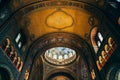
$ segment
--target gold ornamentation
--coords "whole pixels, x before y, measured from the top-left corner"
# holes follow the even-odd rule
[[[72,17],[72,16],[65,12],[61,10],[57,11],[59,10],[56,11],[51,14],[46,18],[46,22],[47,26],[57,29],[64,29],[68,27],[71,27],[72,26],[74,21]]]

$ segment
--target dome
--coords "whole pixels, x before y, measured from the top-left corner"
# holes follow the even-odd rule
[[[67,64],[73,62],[76,58],[76,54],[75,50],[65,47],[53,47],[55,48],[51,48],[47,50],[46,50],[45,54],[45,58],[48,62],[59,65]]]

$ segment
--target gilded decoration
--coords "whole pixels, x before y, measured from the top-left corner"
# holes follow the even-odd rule
[[[64,29],[72,26],[74,22],[73,17],[71,15],[64,11],[60,9],[57,10],[52,13],[53,14],[48,15],[47,19],[46,17],[46,22],[47,26],[52,28],[59,29]]]

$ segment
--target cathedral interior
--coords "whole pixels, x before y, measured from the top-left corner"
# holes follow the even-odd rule
[[[0,80],[120,80],[120,0],[0,0]]]

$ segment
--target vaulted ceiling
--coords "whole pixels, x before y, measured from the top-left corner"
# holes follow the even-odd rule
[[[67,67],[63,65],[62,65],[64,70],[64,68],[68,68],[72,70],[77,72],[77,68],[78,70],[80,67],[81,74],[79,73],[83,78],[81,79],[85,79],[83,74],[87,74],[86,80],[87,79],[91,78],[89,69],[93,71],[94,64],[92,60],[92,55],[91,55],[93,48],[92,43],[96,43],[95,40],[95,36],[97,35],[97,31],[101,30],[102,32],[104,29],[104,33],[103,37],[109,33],[106,26],[114,27],[113,26],[109,19],[104,10],[106,5],[104,0],[10,0],[12,1],[7,0],[6,4],[3,0],[2,0],[0,4],[5,3],[6,5],[8,1],[7,10],[4,5],[0,6],[0,9],[3,10],[3,14],[1,11],[0,16],[1,23],[0,21],[1,28],[0,26],[1,35],[6,29],[7,36],[10,36],[11,39],[14,40],[16,36],[21,30],[24,35],[23,38],[23,43],[25,39],[26,39],[25,43],[22,48],[21,50],[22,52],[27,54],[24,54],[20,55],[24,58],[25,62],[22,73],[21,77],[22,79],[26,69],[27,70],[30,71],[31,68],[31,80],[37,80],[43,77],[45,77],[46,80],[48,76],[45,74],[51,73],[52,69],[56,69],[56,65],[52,65],[44,59],[44,54],[47,49],[54,47],[68,47],[76,51],[76,55],[78,56],[75,60],[76,63]],[[82,73],[83,67],[82,69],[83,65],[86,72],[87,73]],[[59,79],[61,79],[65,76],[59,76]],[[77,63],[78,67],[76,68],[75,64],[76,65]],[[38,73],[38,75],[37,75],[33,73]],[[51,71],[48,69],[52,68]],[[119,24],[119,19],[118,22]],[[92,31],[93,33],[90,32]],[[28,65],[30,66],[25,66]]]
[[[15,0],[11,2],[11,8],[13,11],[17,9],[18,7],[18,9],[16,13],[15,12],[11,19],[15,20],[14,27],[15,28],[22,29],[27,37],[29,46],[30,45],[32,40],[32,42],[34,41],[43,35],[48,33],[59,32],[66,32],[76,34],[83,38],[84,39],[89,43],[90,43],[90,33],[92,28],[95,27],[99,27],[101,22],[101,20],[104,15],[100,10],[95,7],[90,5],[87,3],[80,2],[76,1],[70,1],[58,0],[46,1],[40,2],[42,1],[31,3],[33,1],[22,1],[22,0],[19,2]],[[19,8],[21,6],[22,6],[24,7]],[[24,4],[29,4],[27,5]],[[93,2],[95,2],[94,0]],[[24,6],[22,5],[26,5]],[[11,21],[12,23],[12,20]]]

